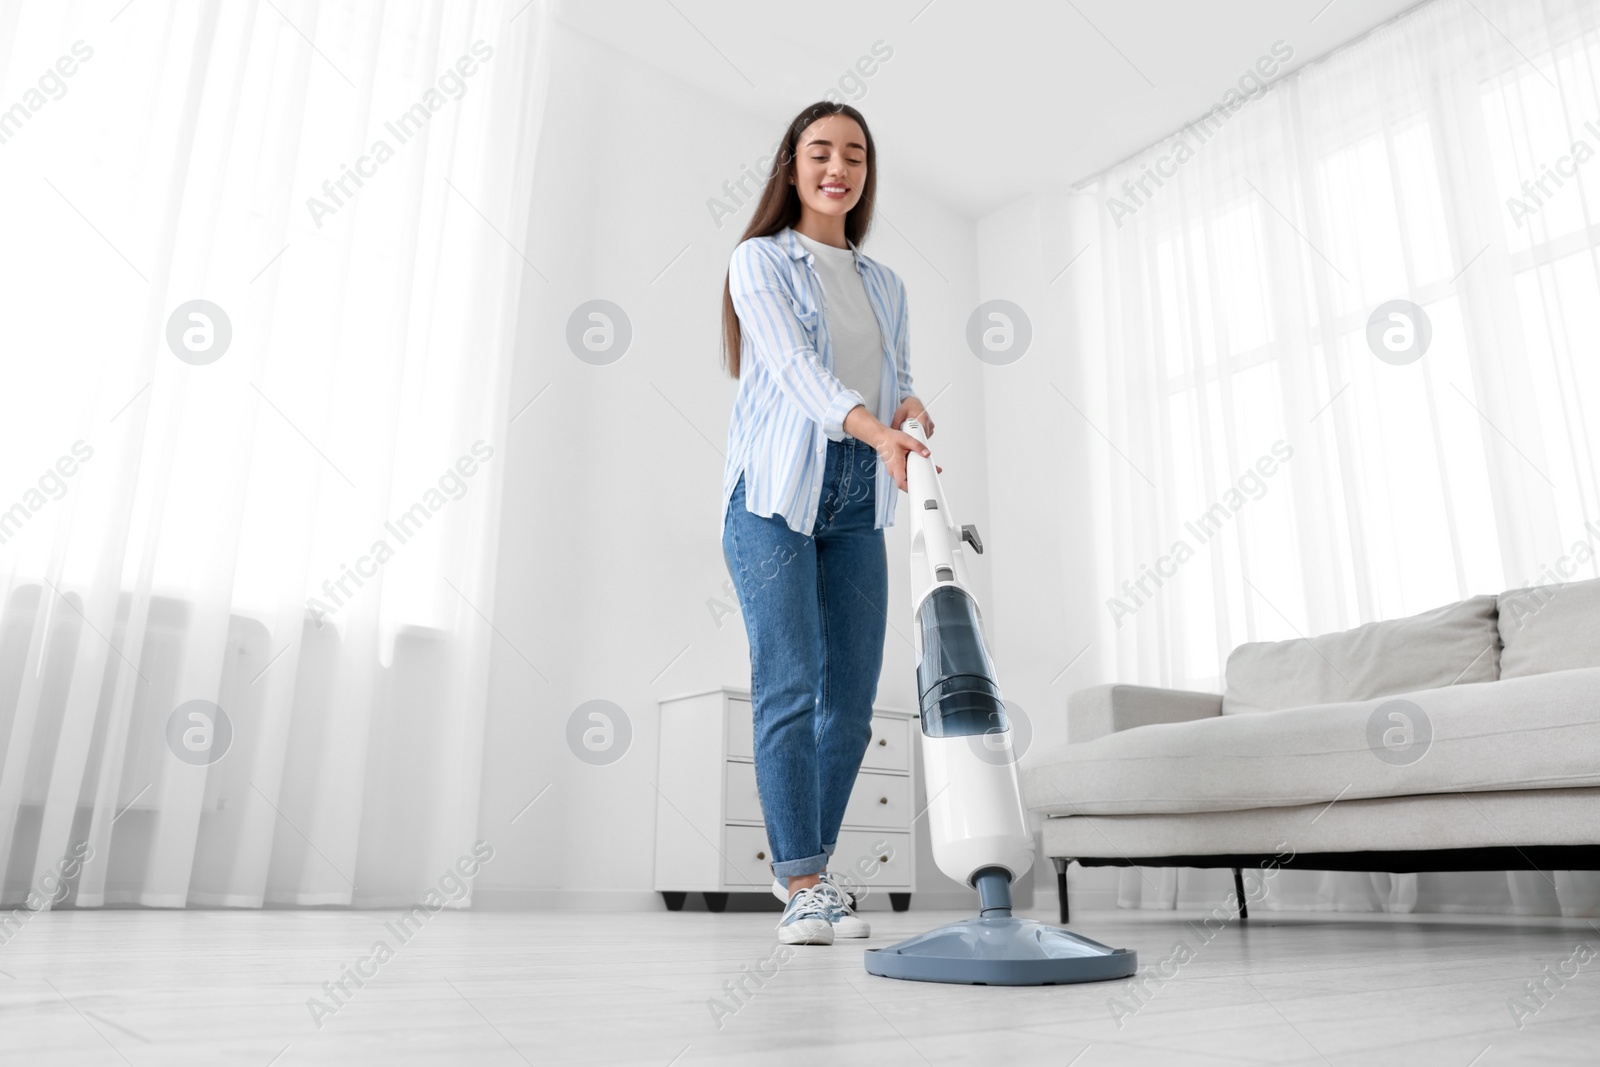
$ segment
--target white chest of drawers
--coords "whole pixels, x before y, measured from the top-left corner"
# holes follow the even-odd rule
[[[680,910],[689,891],[703,893],[710,911],[722,911],[729,892],[770,893],[773,875],[754,768],[752,708],[748,689],[722,687],[660,701],[659,767],[654,785],[657,796],[654,883],[670,910]],[[915,886],[915,718],[908,711],[874,708],[872,735],[847,807],[829,870],[849,882],[857,895],[887,894],[895,910],[905,910]]]

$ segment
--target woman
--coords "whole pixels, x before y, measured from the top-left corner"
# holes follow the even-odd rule
[[[869,926],[852,911],[854,902],[826,870],[868,740],[887,624],[887,563],[882,528],[892,523],[897,496],[883,475],[905,491],[907,452],[929,450],[899,427],[914,416],[931,436],[933,425],[911,388],[906,290],[896,274],[857,250],[870,225],[875,189],[875,148],[864,117],[851,106],[821,102],[808,107],[792,121],[752,221],[732,255],[723,301],[727,369],[740,380],[729,428],[721,539],[749,636],[757,782],[773,861],[774,891],[787,904],[778,934],[786,944],[830,944],[835,937],[867,937]]]

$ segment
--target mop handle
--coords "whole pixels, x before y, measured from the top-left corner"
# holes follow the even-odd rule
[[[917,451],[909,451],[906,456],[907,481],[909,496],[916,501],[937,500],[942,507],[942,498],[934,466],[930,458]],[[902,424],[901,429],[923,446],[927,445],[927,438],[919,420],[908,417]]]

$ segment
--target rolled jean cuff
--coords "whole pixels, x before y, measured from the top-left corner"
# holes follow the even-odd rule
[[[825,855],[831,858],[837,847],[837,842],[823,845]]]
[[[780,878],[796,877],[820,873],[826,869],[829,854],[825,852],[801,859],[777,862],[772,865],[773,874]]]

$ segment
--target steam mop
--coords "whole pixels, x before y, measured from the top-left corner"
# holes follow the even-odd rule
[[[985,985],[1049,985],[1119,979],[1135,973],[1138,959],[1134,950],[1114,949],[1066,930],[1012,915],[1011,884],[1032,868],[1034,854],[1016,770],[1013,735],[983,636],[980,610],[969,592],[962,542],[981,554],[982,542],[973,526],[954,527],[931,459],[914,452],[907,455],[908,496],[911,509],[911,572],[914,606],[917,675],[929,818],[935,862],[946,875],[978,891],[980,914],[864,954],[865,970],[874,975],[908,980]],[[901,428],[924,445],[927,439],[919,421],[908,418]]]

